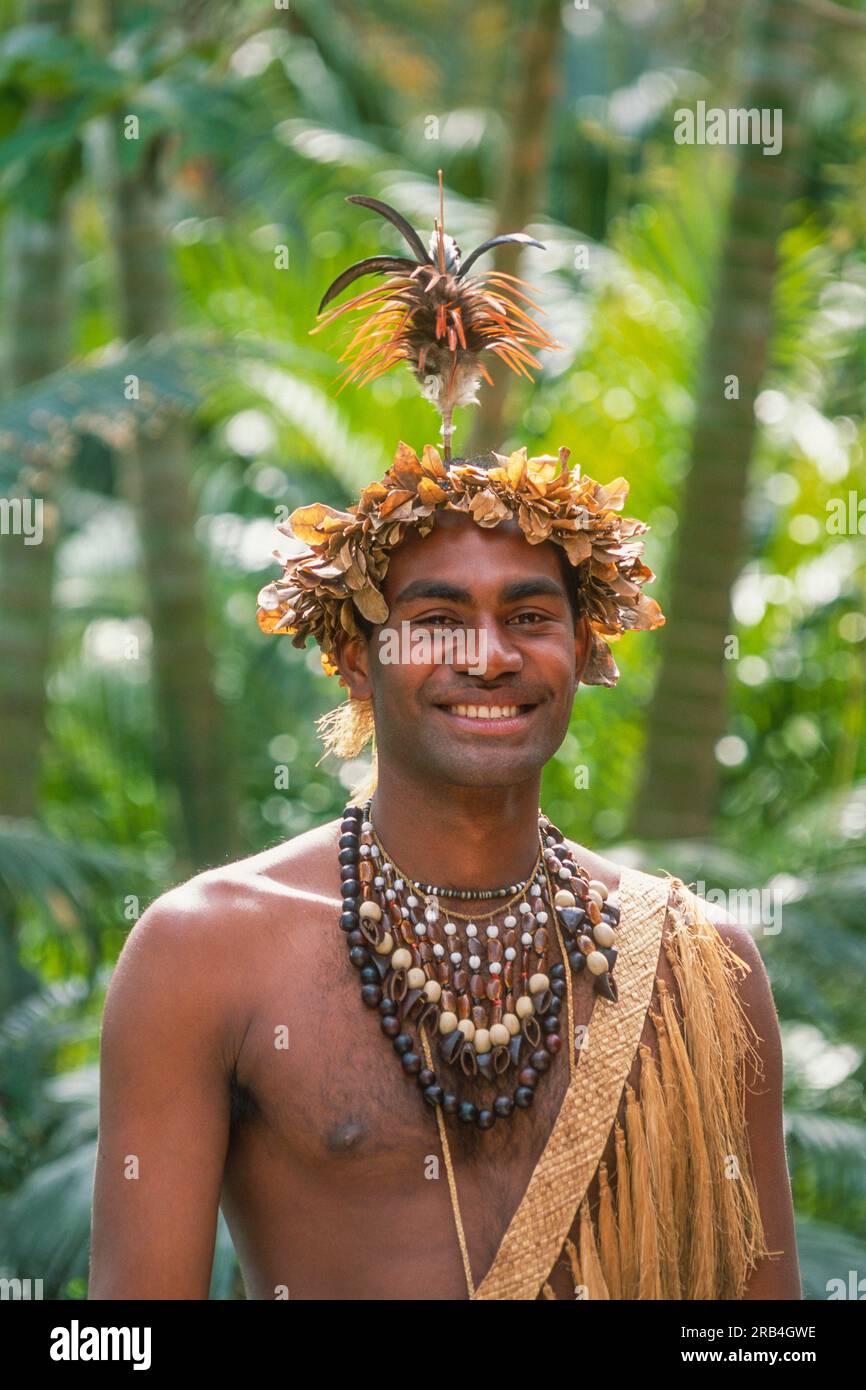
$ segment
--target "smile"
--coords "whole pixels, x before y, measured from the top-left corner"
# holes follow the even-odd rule
[[[504,704],[500,705],[480,705],[467,703],[439,706],[440,710],[457,724],[467,726],[471,723],[475,732],[485,732],[492,731],[506,733],[523,727],[535,709],[535,705]]]

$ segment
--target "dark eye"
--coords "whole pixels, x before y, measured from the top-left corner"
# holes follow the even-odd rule
[[[515,615],[517,619],[528,618],[542,622],[551,620],[551,615],[544,613],[540,613],[532,611],[526,611]]]
[[[434,614],[430,615],[424,615],[411,620],[419,624],[446,624],[451,626],[457,625],[459,620],[444,614]]]

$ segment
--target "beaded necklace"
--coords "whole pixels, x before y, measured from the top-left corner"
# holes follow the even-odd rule
[[[586,970],[594,976],[595,990],[614,1003],[618,997],[613,975],[617,952],[613,945],[620,914],[605,885],[575,863],[558,828],[539,810],[539,855],[528,879],[495,890],[449,889],[417,883],[396,866],[374,831],[369,800],[363,808],[350,803],[343,813],[339,851],[342,894],[341,928],[346,934],[351,963],[360,973],[363,1004],[378,1012],[381,1031],[391,1041],[406,1076],[415,1079],[426,1101],[435,1111],[469,1299],[475,1292],[445,1121],[451,1115],[483,1132],[532,1104],[536,1087],[562,1048],[559,1015],[566,1002],[569,1077],[573,1076],[573,998],[566,978],[565,960],[574,975]],[[452,1073],[499,1092],[491,1104],[462,1099],[452,1080],[447,1090],[437,1081],[429,1033],[437,1037],[440,1060]],[[508,899],[484,914],[442,913],[439,895],[468,900]],[[517,1072],[517,1088],[509,1096],[503,1083],[507,1072]],[[547,964],[552,933],[562,960]]]

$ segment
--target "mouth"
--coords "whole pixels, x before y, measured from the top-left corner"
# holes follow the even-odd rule
[[[470,702],[460,703],[455,702],[436,706],[456,729],[466,729],[478,734],[497,734],[502,735],[524,730],[538,705],[522,703],[479,704]]]

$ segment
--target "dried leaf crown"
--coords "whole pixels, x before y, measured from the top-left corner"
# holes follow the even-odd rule
[[[456,460],[446,467],[436,447],[425,445],[421,458],[401,441],[393,464],[382,479],[363,488],[358,502],[343,513],[320,502],[297,509],[278,530],[300,542],[300,551],[282,560],[283,575],[260,590],[257,617],[262,631],[288,633],[299,648],[311,635],[322,649],[322,665],[327,674],[336,674],[336,637],[341,630],[351,637],[361,636],[357,615],[378,626],[388,621],[389,610],[381,590],[392,552],[411,528],[423,537],[433,528],[437,509],[462,511],[486,529],[514,515],[530,545],[550,541],[562,547],[575,571],[575,587],[592,631],[592,645],[582,683],[613,685],[619,674],[607,642],[627,630],[654,629],[665,622],[659,605],[640,590],[655,575],[640,559],[647,525],[638,519],[617,516],[629,491],[623,477],[606,486],[568,470],[569,450],[562,448],[558,455],[527,458],[525,447],[507,457],[494,454],[491,468]]]

